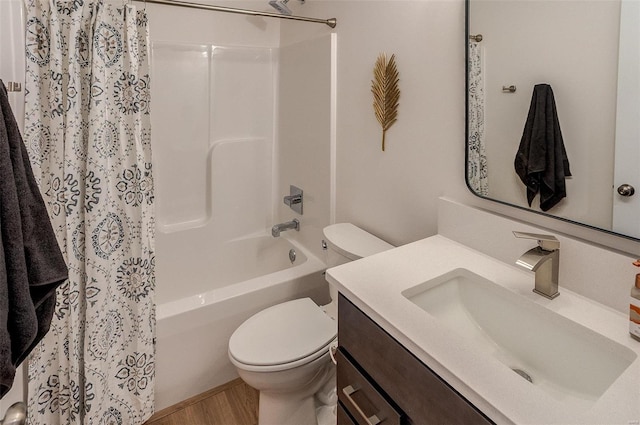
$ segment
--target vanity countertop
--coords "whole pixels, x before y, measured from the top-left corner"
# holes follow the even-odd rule
[[[425,239],[327,270],[327,280],[399,342],[496,423],[539,424],[640,424],[640,343],[628,334],[628,316],[563,288],[560,280],[560,296],[550,301],[532,292],[534,277],[532,273],[502,262],[437,234]],[[502,364],[483,354],[475,352],[472,344],[450,330],[402,295],[403,291],[458,268],[465,268],[573,321],[582,325],[634,351],[638,356],[599,399],[593,401],[571,402],[553,397],[527,382]]]

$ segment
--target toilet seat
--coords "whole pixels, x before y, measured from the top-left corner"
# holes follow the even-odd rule
[[[327,353],[329,345],[336,339],[337,329],[336,322],[328,316],[309,297],[290,301],[270,307],[257,313],[242,324],[232,335],[229,342],[229,357],[236,366],[245,370],[271,372],[291,369],[312,361]]]

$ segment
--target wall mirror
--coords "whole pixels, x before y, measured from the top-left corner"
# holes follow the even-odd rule
[[[635,239],[640,239],[640,2],[636,0],[466,0],[467,78],[467,184],[476,195],[489,199]],[[526,187],[515,172],[514,165],[530,107],[534,86],[542,83],[550,85],[554,94],[557,117],[572,175],[565,179],[566,197],[543,213],[537,195],[529,207]]]

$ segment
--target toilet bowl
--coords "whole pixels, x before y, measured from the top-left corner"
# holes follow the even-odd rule
[[[259,425],[326,425],[322,422],[335,423],[335,418],[327,414],[327,410],[332,410],[336,403],[335,388],[335,367],[330,358],[330,347],[336,344],[337,332],[337,290],[330,285],[331,301],[327,306],[319,306],[308,298],[298,299],[275,305],[259,312],[240,325],[230,338],[228,353],[241,378],[249,385],[259,390]],[[393,246],[349,223],[341,223],[326,227],[323,231],[327,249],[327,266],[331,267],[389,249]]]

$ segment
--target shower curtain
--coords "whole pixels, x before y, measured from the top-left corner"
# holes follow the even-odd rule
[[[69,281],[59,288],[55,315],[50,332],[29,358],[29,423],[45,425],[68,424],[140,424],[153,413],[155,307],[154,302],[154,204],[150,146],[148,30],[146,14],[131,5],[111,5],[89,0],[27,0],[26,44],[27,48],[25,142],[60,245],[69,267]]]
[[[487,161],[485,151],[484,128],[484,86],[482,64],[482,52],[480,47],[477,42],[470,42],[469,49],[469,82],[468,127],[468,145],[467,172],[468,184],[478,195],[489,196]]]

